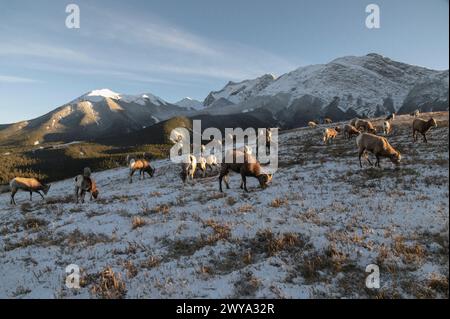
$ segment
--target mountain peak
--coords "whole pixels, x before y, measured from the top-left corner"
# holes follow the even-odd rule
[[[186,97],[175,103],[175,105],[189,109],[199,110],[204,108],[204,107],[203,103],[197,100],[193,99],[189,97]]]
[[[86,94],[86,96],[96,96],[115,99],[120,99],[120,94],[113,91],[105,88],[106,89],[100,89],[94,90]]]

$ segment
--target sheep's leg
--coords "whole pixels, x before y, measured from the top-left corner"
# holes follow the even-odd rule
[[[17,192],[17,190],[16,189],[12,189],[11,192],[11,203],[12,205],[16,205],[15,199],[15,195]]]
[[[45,200],[44,195],[39,191],[35,192],[37,193],[41,196],[42,200]]]
[[[426,134],[424,133],[422,133],[423,137],[423,140],[426,144],[427,142]]]
[[[219,176],[219,188],[220,192],[223,192],[222,185],[223,176],[221,173]]]
[[[86,191],[84,190],[82,190],[80,195],[81,197],[81,202],[84,203],[85,201],[85,195]]]
[[[362,166],[361,157],[364,152],[364,148],[363,150],[360,150],[359,153],[359,160],[360,168],[362,168]]]
[[[242,181],[244,188],[245,192],[249,192],[248,191],[246,184],[246,176],[242,174],[241,175]]]
[[[380,159],[379,155],[376,155],[376,160],[375,167],[378,167],[376,166],[380,167]]]
[[[32,201],[32,191],[30,191],[30,201]]]
[[[134,175],[135,171],[136,170],[130,170],[129,179],[129,183],[132,183],[132,176]]]

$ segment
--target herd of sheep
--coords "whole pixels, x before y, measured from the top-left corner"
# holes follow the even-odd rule
[[[236,161],[232,163],[221,161],[220,165],[215,155],[204,155],[205,148],[201,145],[201,155],[188,154],[186,162],[182,163],[180,176],[183,182],[194,180],[197,171],[202,173],[202,177],[206,176],[207,168],[211,171],[218,169],[219,173],[219,189],[222,193],[222,180],[229,189],[228,176],[231,171],[241,174],[241,188],[248,192],[246,182],[248,177],[253,177],[257,179],[261,188],[266,188],[272,179],[272,174],[264,173],[258,160],[253,156],[250,148],[246,146],[240,149],[228,150]],[[392,132],[392,121],[396,114],[391,114],[383,122],[383,136],[377,135],[377,130],[369,120],[355,119],[346,124],[332,128],[328,127],[324,129],[323,138],[323,143],[328,144],[341,133],[345,139],[350,139],[355,135],[360,166],[362,168],[361,157],[365,157],[369,164],[373,165],[368,156],[369,152],[376,156],[375,166],[380,167],[380,157],[389,158],[393,163],[398,165],[401,160],[401,153],[390,145],[386,137]],[[15,195],[20,190],[29,192],[31,201],[33,193],[37,193],[44,199],[50,188],[50,184],[45,184],[33,178],[16,177],[10,181],[11,205],[15,205]],[[86,193],[90,193],[91,200],[98,197],[99,191],[94,180],[91,176],[90,168],[85,168],[83,172],[74,179],[75,193],[75,199],[78,204],[79,198],[83,203]],[[144,180],[146,172],[151,178],[155,175],[155,170],[147,159],[133,159],[128,156],[126,160],[129,170],[128,178],[130,183],[135,172],[139,171],[140,178]],[[421,134],[425,143],[427,142],[426,133],[433,127],[438,126],[434,118],[427,120],[419,118],[419,110],[409,114],[414,117],[412,124],[412,132],[413,140],[417,142],[418,134]],[[270,145],[272,137],[270,128],[266,132],[266,148]],[[307,126],[314,128],[318,125],[318,121],[310,121]],[[332,123],[331,119],[325,119],[324,124]]]

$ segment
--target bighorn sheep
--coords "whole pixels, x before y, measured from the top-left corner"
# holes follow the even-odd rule
[[[209,168],[211,172],[213,171],[213,167],[217,167],[218,163],[217,158],[215,155],[208,155],[206,158],[206,164],[207,168]]]
[[[188,160],[186,163],[182,163],[182,167],[181,176],[183,182],[187,182],[185,181],[190,178],[192,182],[194,179],[195,172],[197,167],[197,161],[195,156],[191,154],[188,155]]]
[[[246,181],[246,177],[254,177],[258,179],[261,188],[266,188],[272,179],[272,174],[266,174],[261,172],[261,167],[259,163],[254,156],[244,153],[239,151],[233,150],[233,158],[235,162],[231,163],[226,163],[224,160],[222,163],[221,169],[219,177],[219,188],[222,193],[222,179],[225,183],[228,190],[230,188],[228,183],[229,175],[230,170],[241,174],[241,183],[240,188],[248,192]]]
[[[40,195],[44,200],[44,195],[47,195],[51,185],[42,183],[34,178],[28,178],[16,177],[10,181],[11,199],[10,203],[13,205],[16,205],[15,198],[14,200],[15,194],[19,191],[17,190],[22,190],[30,193],[30,201],[32,201],[32,193],[34,192]],[[44,193],[42,195],[41,191]]]
[[[369,133],[375,134],[376,132],[376,130],[373,125],[370,121],[358,119],[355,123],[355,127],[359,130],[360,129],[362,129]]]
[[[409,116],[418,117],[420,115],[420,111],[418,109],[413,112],[409,114],[411,115]]]
[[[356,122],[360,119],[359,118],[355,118],[351,120],[349,124],[350,124],[350,125],[355,127],[356,126]]]
[[[395,113],[392,113],[388,115],[385,119],[385,121],[388,121],[396,119],[395,118]]]
[[[329,118],[325,118],[324,121],[325,124],[331,124],[333,122],[332,119]]]
[[[198,166],[199,168],[202,172],[202,177],[205,177],[206,175],[207,161],[203,156],[199,156],[197,159]]]
[[[343,128],[344,134],[344,138],[345,136],[348,140],[349,139],[353,136],[358,136],[361,132],[358,130],[353,126],[349,124],[345,124],[347,125],[344,125],[344,130]]]
[[[388,136],[391,132],[391,128],[392,129],[391,125],[389,121],[384,121],[383,124],[383,129],[384,135]]]
[[[412,125],[413,133],[413,138],[416,143],[417,139],[417,132],[418,132],[423,136],[423,140],[426,144],[427,142],[426,134],[431,128],[432,127],[437,127],[437,123],[435,119],[431,118],[427,121],[424,120],[419,118],[415,118]]]
[[[337,131],[335,132],[341,133],[343,130],[342,126],[336,126],[334,129]]]
[[[81,198],[82,203],[84,203],[85,197],[86,192],[89,192],[91,194],[90,199],[92,202],[92,199],[97,199],[99,192],[96,186],[96,184],[94,180],[90,177],[89,177],[82,175],[78,175],[75,179],[75,191],[76,203],[80,202],[79,201],[80,196]]]
[[[386,138],[368,133],[361,133],[356,139],[356,143],[358,147],[359,151],[359,160],[360,166],[362,169],[361,156],[367,151],[373,153],[376,157],[377,161],[374,165],[380,167],[380,157],[386,157],[390,159],[394,164],[398,165],[401,160],[401,154],[390,145]],[[373,165],[369,159],[367,154],[365,154],[366,159],[370,165]]]
[[[328,142],[336,137],[338,133],[335,129],[331,128],[327,128],[324,130],[323,139],[324,144],[328,144]]]
[[[310,128],[314,128],[318,125],[313,121],[309,121],[308,124],[308,125]]]
[[[155,170],[147,160],[143,159],[136,160],[132,159],[129,162],[129,170],[130,168],[129,175],[129,183],[132,183],[132,177],[137,170],[139,170],[139,178],[141,179],[145,179],[145,173],[146,173],[151,177],[153,177]]]

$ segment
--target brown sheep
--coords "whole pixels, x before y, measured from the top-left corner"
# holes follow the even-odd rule
[[[331,128],[327,128],[324,130],[323,139],[324,144],[328,144],[329,141],[332,140],[336,137],[338,133],[335,129]]]
[[[243,163],[226,163],[225,160],[222,163],[221,169],[219,177],[219,188],[222,193],[222,181],[223,179],[228,190],[229,188],[228,177],[230,170],[241,174],[241,183],[240,188],[248,192],[246,181],[246,177],[254,177],[258,179],[261,188],[265,189],[272,180],[272,174],[266,174],[261,172],[261,167],[259,163],[254,156],[241,152],[234,150],[233,153],[233,159],[237,162],[239,161]]]
[[[314,128],[318,125],[313,121],[309,121],[308,124],[309,127]]]
[[[361,132],[358,130],[353,126],[349,124],[345,124],[347,125],[344,125],[343,133],[345,138],[349,139],[353,136],[358,136]]]
[[[361,156],[367,151],[373,153],[376,157],[377,161],[374,165],[380,167],[380,157],[386,157],[390,159],[394,164],[398,165],[401,160],[401,154],[390,145],[386,138],[368,133],[361,133],[356,139],[356,143],[358,147],[359,151],[359,160],[360,166],[362,169]],[[370,160],[366,153],[366,159],[370,165],[373,165]]]
[[[98,199],[97,198],[99,194],[99,190],[97,189],[95,181],[91,177],[87,177],[83,175],[78,175],[75,179],[75,189],[76,203],[80,202],[79,201],[80,196],[83,204],[86,192],[89,192],[91,195],[90,200],[94,199]]]
[[[341,133],[343,129],[342,128],[341,126],[336,126],[334,129],[337,131],[335,132]]]
[[[17,190],[22,190],[30,193],[30,201],[32,201],[32,193],[34,192],[40,195],[43,200],[45,195],[47,195],[51,185],[42,183],[34,178],[28,178],[16,177],[10,181],[11,199],[10,203],[13,205],[16,205],[15,198],[14,200],[15,194],[19,191]],[[43,195],[41,192],[41,191],[45,194]]]
[[[329,118],[325,118],[324,121],[325,124],[331,124],[333,122],[332,119]]]
[[[367,132],[370,133],[374,134],[376,133],[376,129],[375,128],[371,122],[367,120],[362,120],[360,119],[356,121],[355,126],[358,130],[362,129]]]
[[[358,119],[360,118],[355,118],[351,120],[349,124],[352,126],[356,126],[356,121],[360,120]]]
[[[432,127],[437,127],[437,123],[434,118],[431,118],[427,121],[424,120],[419,118],[415,118],[412,125],[413,133],[413,138],[415,143],[417,140],[417,132],[418,132],[423,136],[423,140],[426,144],[427,142],[426,134],[431,128]]]
[[[147,160],[142,159],[136,160],[132,159],[129,164],[130,171],[129,174],[129,182],[132,183],[132,177],[137,170],[139,170],[139,174],[140,178],[145,179],[145,173],[146,173],[151,177],[153,177],[155,170],[150,164]]]

